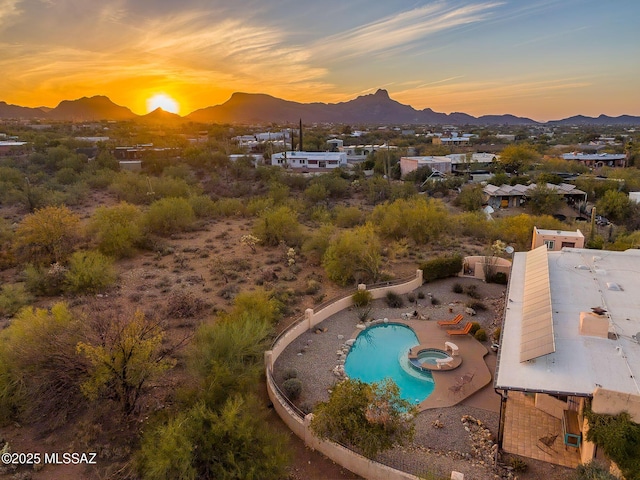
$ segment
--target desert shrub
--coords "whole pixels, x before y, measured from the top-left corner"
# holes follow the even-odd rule
[[[416,297],[415,294],[411,293],[409,293],[408,295],[407,293],[407,298],[408,302],[413,303],[416,301]]]
[[[276,246],[282,242],[289,246],[298,246],[302,244],[303,239],[302,228],[297,218],[297,214],[290,208],[286,206],[281,206],[274,209],[265,211],[257,220],[254,227],[254,234],[261,239],[264,244],[271,246]]]
[[[193,209],[188,201],[183,198],[164,198],[153,203],[149,208],[145,215],[145,223],[149,231],[155,234],[162,235],[167,235],[188,230],[192,226],[195,221],[195,215]]]
[[[26,422],[38,421],[44,423],[39,430],[58,426],[67,420],[69,414],[76,413],[84,401],[79,385],[87,373],[87,364],[76,352],[76,346],[81,337],[83,322],[63,303],[56,303],[49,309],[38,309],[24,308],[13,318],[11,325],[0,333],[0,421],[8,420]]]
[[[304,192],[304,198],[310,205],[314,205],[318,203],[326,201],[328,197],[329,193],[325,186],[318,183],[316,183],[309,186]]]
[[[523,473],[527,471],[528,467],[527,463],[525,461],[518,457],[511,457],[508,462],[508,465],[512,467],[514,472],[519,473]]]
[[[484,311],[488,308],[486,306],[483,302],[475,300],[477,301],[470,301],[465,304],[465,306],[471,308],[477,312],[480,311]]]
[[[287,397],[291,400],[295,400],[299,398],[302,392],[302,383],[300,379],[296,378],[290,378],[285,380],[282,385],[283,391]]]
[[[484,328],[479,328],[475,333],[474,335],[475,339],[482,342],[487,340],[487,334]]]
[[[586,464],[581,464],[577,466],[575,471],[571,477],[571,480],[617,480],[617,477],[613,475],[602,465],[595,461],[592,461]]]
[[[342,232],[338,238],[329,245],[323,257],[323,265],[328,276],[333,281],[344,286],[352,282],[363,283],[369,281],[375,282],[379,278],[382,261],[380,243],[372,225],[367,224],[354,229]]]
[[[194,318],[201,314],[206,309],[206,303],[201,299],[195,296],[193,293],[181,291],[182,292],[173,292],[168,298],[166,310],[169,317],[180,318]]]
[[[188,200],[197,218],[210,218],[215,216],[216,212],[216,202],[212,200],[209,196],[203,195],[196,195],[194,196],[190,196]]]
[[[241,199],[235,198],[223,198],[215,201],[215,215],[218,216],[225,217],[244,216],[246,211],[245,203]]]
[[[368,306],[372,300],[372,293],[367,290],[359,290],[352,295],[353,305],[359,308]]]
[[[439,279],[457,276],[462,269],[463,260],[461,256],[457,255],[452,256],[439,257],[424,263],[420,267],[423,271],[423,279],[425,283]]]
[[[407,200],[402,199],[376,206],[371,215],[371,220],[377,227],[382,236],[392,239],[399,239],[405,237],[411,238],[416,244],[425,244],[439,236],[446,228],[447,211],[439,200],[426,199],[420,196],[416,196]]]
[[[467,295],[468,296],[473,299],[477,299],[480,298],[480,294],[477,291],[477,286],[472,284],[473,285],[469,285],[464,288],[464,291]]]
[[[480,328],[481,330],[481,325],[477,322],[472,322],[472,326],[471,327],[470,332],[473,336]]]
[[[424,299],[425,297],[425,293],[423,291],[419,291],[417,295],[418,299]]]
[[[101,253],[118,258],[129,257],[134,254],[136,245],[142,241],[143,233],[141,226],[142,212],[134,205],[124,202],[111,207],[97,207],[89,223],[89,231],[94,237]]]
[[[452,288],[452,291],[455,293],[459,293],[459,294],[463,293],[463,286],[459,283],[455,283]]]
[[[365,216],[363,212],[360,208],[356,207],[350,207],[336,206],[334,209],[335,221],[335,225],[342,228],[350,228],[361,224],[365,221]]]
[[[315,264],[320,264],[325,253],[330,244],[331,237],[334,230],[333,226],[329,225],[324,225],[310,234],[306,239],[302,245],[301,249],[302,253],[306,256],[309,261]]]
[[[13,243],[17,258],[22,261],[40,265],[47,265],[57,262],[64,262],[73,251],[82,238],[82,233],[80,217],[64,206],[60,207],[51,206],[40,209],[25,217],[16,230]]]
[[[116,195],[118,199],[129,203],[138,204],[148,204],[154,199],[153,190],[150,178],[127,171],[123,171],[113,176],[108,190]]]
[[[439,305],[441,303],[440,300],[435,297],[431,297],[431,304],[434,305]]]
[[[498,284],[505,285],[508,283],[508,278],[505,272],[496,272],[495,274],[491,274],[486,276],[486,282],[489,283],[494,283]]]
[[[255,399],[249,396],[236,395],[228,398],[220,409],[214,408],[204,402],[197,402],[189,409],[179,412],[167,422],[159,424],[145,432],[136,461],[137,470],[142,480],[155,480],[174,479],[191,480],[209,478],[221,480],[252,479],[274,480],[285,478],[289,456],[286,447],[286,438],[283,434],[275,433],[266,420],[266,414]]]
[[[388,291],[385,298],[387,305],[391,308],[399,308],[403,307],[404,303],[401,296],[395,292],[391,291]]]
[[[23,307],[29,304],[32,299],[30,294],[28,293],[23,284],[4,284],[0,291],[0,316],[10,317],[14,315]]]
[[[497,342],[500,340],[501,332],[501,327],[497,327],[493,332],[492,337],[495,342]]]
[[[257,216],[261,215],[264,211],[269,209],[273,207],[274,203],[272,198],[258,197],[250,199],[246,207],[246,214],[253,216]]]
[[[112,285],[116,279],[116,273],[113,264],[113,260],[99,252],[95,251],[78,251],[71,256],[68,269],[65,275],[65,284],[68,291],[75,293],[96,293]]]
[[[151,182],[152,187],[155,194],[155,198],[188,198],[190,195],[199,193],[198,189],[189,185],[184,179],[171,177],[160,177],[158,178],[153,178]]]
[[[26,289],[33,295],[51,296],[59,294],[63,292],[65,284],[65,278],[67,270],[64,266],[58,263],[54,263],[49,267],[45,267],[28,264],[24,271]]]
[[[287,380],[293,378],[297,378],[298,376],[298,371],[294,368],[288,368],[290,369],[286,369],[283,374],[283,380]]]
[[[321,288],[321,283],[316,280],[312,279],[311,279],[307,281],[307,282],[305,290],[305,294],[309,295],[313,295],[319,292]]]

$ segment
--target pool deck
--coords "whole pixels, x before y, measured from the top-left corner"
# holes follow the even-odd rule
[[[458,335],[454,337],[447,334],[445,328],[438,326],[437,321],[425,320],[412,320],[390,319],[389,323],[402,324],[412,328],[418,338],[420,349],[427,348],[433,348],[445,350],[445,342],[454,342],[458,347],[458,357],[462,361],[456,369],[443,370],[433,369],[431,372],[435,381],[435,389],[424,401],[417,405],[418,411],[452,406],[462,402],[491,383],[492,379],[492,374],[484,358],[489,352],[486,347],[470,335]],[[360,331],[354,333],[355,338]]]

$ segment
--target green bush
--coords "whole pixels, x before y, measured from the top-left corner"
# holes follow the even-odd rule
[[[361,224],[364,222],[365,216],[363,212],[360,208],[356,207],[350,207],[336,206],[334,210],[335,220],[335,225],[339,227],[346,228],[350,228]]]
[[[195,221],[195,214],[188,200],[181,198],[164,198],[153,203],[149,208],[145,215],[145,222],[149,231],[155,234],[162,235],[169,235],[173,233],[182,232],[187,230],[192,226]]]
[[[508,282],[508,278],[505,272],[496,272],[495,274],[489,275],[486,278],[486,282],[489,283],[493,283],[497,284],[506,285]]]
[[[399,308],[403,307],[404,303],[401,296],[395,292],[391,291],[389,291],[386,295],[386,301],[387,305],[391,308]]]
[[[455,283],[452,288],[452,291],[455,293],[459,293],[459,294],[463,293],[463,286],[459,283]]]
[[[242,200],[235,198],[224,198],[215,202],[215,215],[223,217],[244,216],[246,212],[245,204]]]
[[[474,336],[476,332],[481,329],[481,325],[477,322],[472,322],[472,326],[470,332]]]
[[[30,295],[26,290],[24,284],[4,284],[0,291],[0,316],[10,317],[14,315],[23,307],[29,304],[32,299]]]
[[[477,286],[475,285],[468,285],[464,290],[467,295],[471,298],[476,299],[480,298],[480,294],[477,291]]]
[[[294,368],[290,368],[286,370],[285,370],[283,374],[283,378],[285,381],[293,378],[297,378],[298,376],[298,371]]]
[[[205,195],[195,195],[197,196],[192,196],[188,199],[196,217],[199,218],[210,218],[215,216],[217,212],[216,207],[216,202],[209,197]]]
[[[475,333],[474,335],[475,339],[482,342],[487,340],[487,335],[486,331],[482,328],[479,328]]]
[[[281,206],[274,209],[264,211],[255,224],[254,233],[265,245],[276,246],[283,242],[290,246],[298,246],[302,244],[303,237],[302,228],[297,219],[297,214],[290,208],[286,206]]]
[[[508,463],[512,467],[514,472],[519,473],[523,473],[527,471],[528,467],[528,466],[525,461],[518,457],[511,457]]]
[[[439,279],[457,276],[462,269],[463,261],[462,257],[458,255],[451,256],[439,257],[424,263],[420,267],[423,272],[423,281],[426,283]]]
[[[353,294],[352,298],[354,306],[359,307],[357,308],[365,307],[371,303],[372,299],[372,295],[369,291],[365,290],[359,290]]]
[[[66,289],[74,293],[97,293],[112,285],[116,279],[116,274],[112,260],[101,253],[96,251],[78,251],[71,256],[68,269],[65,275],[65,279]]]
[[[49,268],[28,264],[24,271],[26,289],[32,294],[39,296],[50,296],[57,295],[63,292],[67,269],[59,263],[53,263]]]
[[[575,471],[571,478],[573,480],[617,480],[617,477],[613,475],[603,466],[595,461],[592,461],[586,464],[581,464],[577,466]]]
[[[299,398],[302,392],[302,383],[300,379],[296,378],[290,378],[285,380],[282,385],[283,391],[287,397],[291,400],[295,400]]]
[[[466,307],[471,308],[477,312],[480,311],[484,311],[488,308],[486,306],[483,302],[475,300],[477,301],[470,301],[465,304]]]
[[[499,342],[501,334],[501,327],[497,327],[494,331],[492,335],[493,339],[495,342]]]
[[[89,231],[93,236],[98,244],[98,248],[103,254],[117,258],[131,257],[135,252],[135,246],[142,242],[143,234],[141,226],[142,213],[138,207],[124,202],[111,207],[97,207],[89,223]]]

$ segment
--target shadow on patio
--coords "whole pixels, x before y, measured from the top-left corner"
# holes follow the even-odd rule
[[[504,428],[504,436],[502,449],[506,452],[572,468],[576,468],[580,461],[580,454],[578,449],[573,447],[565,447],[563,437],[561,420],[550,415],[536,408],[534,398],[519,392],[509,391],[506,406]]]

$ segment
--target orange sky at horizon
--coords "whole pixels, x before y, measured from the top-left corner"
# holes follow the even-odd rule
[[[31,107],[54,107],[64,100],[102,95],[140,115],[148,112],[147,100],[162,93],[176,100],[181,115],[226,102],[234,92],[263,93],[289,101],[334,103],[347,101],[384,87],[392,99],[419,109],[429,108],[441,113],[463,112],[471,115],[512,114],[544,122],[576,115],[640,115],[640,95],[635,84],[640,76],[640,62],[633,62],[640,44],[640,31],[632,20],[640,16],[640,1],[614,0],[606,4],[595,0],[566,0],[562,2],[499,0],[398,0],[393,3],[367,0],[313,2],[304,0],[286,6],[241,0],[233,4],[219,0],[203,3],[197,0],[169,1],[104,0],[99,6],[75,2],[25,2],[21,0],[8,0],[0,13],[0,102]]]

